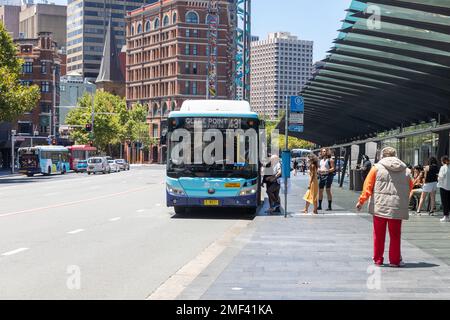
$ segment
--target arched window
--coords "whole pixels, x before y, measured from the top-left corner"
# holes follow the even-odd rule
[[[191,11],[186,14],[186,23],[197,24],[199,23],[199,17],[196,11]]]
[[[159,112],[159,109],[157,104],[154,104],[152,108],[152,115],[153,117],[157,117]]]
[[[176,109],[176,103],[173,101],[172,100],[171,107],[171,111],[175,111]]]
[[[162,110],[162,114],[163,116],[167,116],[168,114],[168,108],[167,103],[164,102]]]
[[[206,16],[205,23],[208,24],[211,22],[211,18],[215,17],[209,14]],[[216,22],[218,25],[219,23],[219,16],[217,15],[215,16],[217,21]]]
[[[170,21],[170,19],[168,15],[166,15],[163,19],[163,26],[166,27],[169,25]]]
[[[145,24],[145,32],[149,32],[151,28],[150,20],[149,22],[148,20]]]
[[[156,18],[154,22],[154,29],[158,29],[160,25],[160,21],[159,18]]]
[[[131,26],[130,34],[131,36],[134,35],[134,26]]]
[[[140,22],[137,27],[137,32],[138,34],[142,33],[142,25]]]
[[[172,23],[175,24],[177,23],[177,14],[178,13],[174,12],[172,18]]]

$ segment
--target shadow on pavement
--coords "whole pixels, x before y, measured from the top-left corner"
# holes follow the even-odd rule
[[[173,219],[189,219],[222,220],[254,220],[256,216],[255,214],[251,214],[242,209],[228,208],[214,208],[214,210],[203,208],[192,208],[181,214],[176,214],[171,217]]]
[[[423,262],[420,262],[416,263],[405,263],[405,266],[402,268],[411,269],[428,268],[432,268],[439,267],[439,265]]]
[[[24,177],[18,178],[20,177],[5,178],[1,178],[0,180],[0,184],[9,184],[14,183],[23,184],[36,182],[44,180],[48,180],[51,179],[51,176],[37,176],[33,177]]]

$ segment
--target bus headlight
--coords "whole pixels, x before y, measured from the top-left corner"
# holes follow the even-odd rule
[[[172,186],[168,184],[167,185],[167,192],[172,195],[179,196],[184,196],[186,195],[183,189]]]
[[[255,195],[257,192],[257,188],[258,188],[256,184],[255,186],[253,186],[249,188],[245,188],[240,191],[240,196],[244,196]]]

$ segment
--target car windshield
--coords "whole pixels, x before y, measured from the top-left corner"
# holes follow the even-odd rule
[[[88,162],[85,160],[81,160],[77,162],[80,164],[85,164]]]
[[[120,160],[116,160],[116,163],[124,163],[124,160],[118,159]]]
[[[108,163],[114,163],[114,161],[112,160],[108,160]]]
[[[93,158],[95,159],[90,159],[89,158],[88,163],[101,163],[102,161],[103,160],[99,158]]]

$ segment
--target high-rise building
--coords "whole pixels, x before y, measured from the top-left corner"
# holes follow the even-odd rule
[[[125,16],[127,11],[131,11],[151,3],[158,2],[158,0],[136,0],[132,1],[110,0],[69,0],[67,11],[67,72],[76,72],[94,81],[98,76],[104,48],[105,37],[110,16],[112,19],[113,32],[116,39],[117,48],[119,52],[125,43]]]
[[[49,4],[40,3],[38,4],[26,4],[21,7],[19,21],[19,31],[20,35],[19,38],[37,38],[40,32],[51,32],[53,40],[56,42],[58,48],[64,48],[66,45],[66,36],[67,14],[67,6],[63,5]]]
[[[4,26],[13,38],[18,38],[19,36],[19,24],[20,6],[10,5],[1,5],[0,8],[0,23],[3,23]]]
[[[251,48],[251,105],[254,111],[273,119],[277,118],[280,114],[279,111],[284,109],[286,104],[286,97],[298,94],[311,76],[313,56],[313,42],[302,40],[288,32],[277,32],[269,34],[267,39],[253,42]]]
[[[159,141],[167,128],[167,117],[170,111],[178,109],[186,99],[206,99],[207,69],[209,56],[208,27],[208,9],[207,2],[203,1],[166,0],[129,12],[127,19],[127,55],[126,78],[126,94],[128,106],[140,102],[149,108],[148,120],[150,124],[150,136]],[[230,1],[218,1],[217,68],[217,99],[231,99],[233,95],[231,84],[233,80],[229,72],[233,66],[233,57],[230,52],[234,31],[229,19]],[[151,150],[151,158],[153,162],[165,162],[165,146],[160,143]]]

